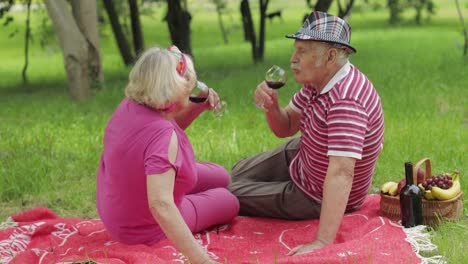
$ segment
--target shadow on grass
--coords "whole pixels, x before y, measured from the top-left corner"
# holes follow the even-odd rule
[[[16,96],[35,95],[41,94],[53,97],[69,96],[69,85],[66,79],[52,78],[42,78],[42,79],[30,81],[24,85],[19,79],[16,83],[0,87],[0,97]],[[94,95],[102,91],[124,88],[127,80],[127,73],[121,73],[126,69],[122,67],[122,71],[105,73],[106,78],[102,87],[93,87],[92,92]]]

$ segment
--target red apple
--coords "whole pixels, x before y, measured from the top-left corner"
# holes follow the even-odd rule
[[[416,185],[420,184],[418,183],[423,183],[425,179],[425,172],[422,168],[418,168],[417,175],[417,181]]]
[[[399,194],[401,190],[406,184],[406,180],[404,179],[402,179],[398,184],[397,191],[398,189],[397,194]]]

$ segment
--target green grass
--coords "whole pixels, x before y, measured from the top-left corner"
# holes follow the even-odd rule
[[[103,130],[109,117],[122,98],[129,69],[123,66],[109,28],[103,28],[101,42],[106,81],[106,89],[95,92],[94,98],[79,104],[70,100],[61,56],[56,45],[49,47],[47,52],[40,49],[36,41],[32,48],[28,75],[31,84],[21,85],[21,71],[23,63],[23,28],[24,14],[16,13],[13,27],[0,27],[0,176],[0,221],[11,214],[38,206],[47,206],[63,217],[96,217],[95,200],[95,175],[102,147]],[[449,1],[440,1],[438,12],[429,23],[419,26],[412,25],[407,19],[403,24],[391,27],[386,24],[388,14],[381,11],[374,13],[354,13],[350,20],[353,27],[352,43],[359,51],[350,60],[372,80],[381,97],[385,114],[385,146],[378,162],[371,192],[377,192],[380,185],[389,180],[398,181],[404,177],[404,162],[408,160],[415,162],[424,157],[431,157],[434,174],[460,169],[463,193],[468,193],[467,163],[468,121],[468,61],[454,43],[463,41],[455,8]],[[198,159],[216,162],[230,169],[237,160],[274,147],[283,142],[268,131],[263,113],[254,107],[252,96],[256,85],[262,80],[265,70],[273,63],[288,66],[293,42],[282,37],[297,30],[304,4],[285,5],[282,1],[272,1],[272,8],[283,8],[283,21],[268,22],[265,62],[252,64],[250,45],[242,41],[242,34],[236,5],[232,7],[232,19],[225,17],[226,25],[232,30],[228,45],[224,45],[216,20],[208,15],[208,6],[194,6],[192,27],[193,47],[199,78],[216,88],[228,105],[229,112],[219,119],[214,119],[210,113],[203,114],[187,131]],[[460,223],[443,225],[433,233],[433,240],[439,247],[439,252],[451,263],[461,263],[468,258],[467,233],[467,202],[464,198],[465,215]],[[146,46],[157,44],[164,46],[169,44],[167,26],[161,22],[163,8],[152,17],[144,17],[143,21]],[[289,79],[288,87],[280,90],[281,102],[287,104],[291,96],[300,86]],[[16,26],[20,33],[13,38],[6,37]],[[33,12],[35,23],[39,20],[38,12]],[[468,18],[468,8],[463,12]]]

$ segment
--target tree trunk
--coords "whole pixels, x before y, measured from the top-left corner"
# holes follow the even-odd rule
[[[422,24],[422,12],[427,3],[426,4],[426,0],[417,0],[415,4],[414,2],[414,6],[416,10],[415,19],[415,23],[419,25]]]
[[[72,11],[76,22],[81,32],[84,36],[87,42],[88,46],[88,61],[90,77],[92,82],[92,86],[98,87],[103,84],[104,78],[102,70],[102,64],[100,52],[100,48],[98,26],[97,6],[96,1],[92,0],[72,0],[71,3],[72,7]]]
[[[251,14],[248,0],[242,0],[240,4],[240,9],[242,21],[244,36],[244,40],[247,41],[251,41],[252,31],[254,35],[253,26]]]
[[[133,41],[134,47],[134,51],[137,55],[144,50],[144,42],[143,37],[140,20],[140,16],[138,6],[137,0],[128,0],[128,2],[130,9],[131,24],[132,30]]]
[[[129,65],[133,63],[133,56],[130,47],[124,34],[121,26],[119,22],[118,16],[116,11],[112,0],[103,0],[104,6],[108,15],[111,25],[113,32],[115,38],[122,58],[125,65]]]
[[[265,32],[266,32],[265,26],[266,12],[269,1],[270,0],[261,0],[259,1],[260,7],[260,24],[259,43],[257,53],[257,60],[259,61],[263,61],[264,57],[265,36]]]
[[[396,24],[400,19],[401,8],[400,7],[399,0],[388,0],[388,5],[390,12],[389,23],[392,24]]]
[[[249,1],[247,0],[242,0],[240,10],[241,8],[241,12],[244,26],[244,34],[247,39],[245,39],[251,41],[252,51],[252,57],[255,63],[256,61],[257,63],[257,50],[256,35],[254,29],[250,8]]]
[[[31,30],[30,23],[30,18],[31,4],[31,0],[27,0],[27,4],[26,2],[27,8],[26,26],[25,35],[25,51],[24,49],[25,55],[25,63],[23,68],[22,73],[23,84],[26,84],[28,82],[26,73],[29,63],[29,43],[31,34],[30,33],[30,28]]]
[[[354,2],[354,0],[349,0],[349,1],[344,9],[341,5],[341,0],[337,0],[337,1],[339,12],[338,16],[343,19],[346,20],[350,15]]]
[[[57,33],[63,54],[65,66],[70,87],[71,96],[76,100],[83,100],[90,96],[90,77],[88,63],[88,44],[85,38],[80,31],[78,26],[73,18],[66,0],[44,0],[48,12],[53,22],[55,30]]]
[[[191,17],[190,13],[185,9],[182,8],[180,0],[167,0],[168,6],[168,12],[166,17],[171,38],[172,43],[178,47],[184,53],[192,55],[191,46],[191,31],[190,27]]]
[[[456,6],[460,21],[462,25],[464,36],[464,42],[463,55],[466,56],[467,56],[468,52],[468,30],[465,25],[465,22],[462,11],[461,10],[460,5],[458,0],[455,0],[456,4]]]
[[[333,1],[334,0],[318,0],[315,6],[315,11],[319,11],[326,12],[328,11]]]
[[[217,4],[216,3],[216,8],[218,16],[218,21],[223,38],[224,44],[228,44],[228,39],[226,30],[223,23],[222,16],[222,11],[219,5]]]

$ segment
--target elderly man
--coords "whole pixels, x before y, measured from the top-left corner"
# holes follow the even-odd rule
[[[245,215],[290,219],[306,219],[319,218],[320,222],[315,237],[311,237],[311,242],[292,249],[288,255],[303,254],[333,243],[344,214],[360,208],[370,188],[377,158],[383,147],[384,119],[380,99],[372,84],[363,73],[348,61],[348,56],[356,51],[350,44],[351,28],[343,19],[321,12],[312,12],[298,32],[285,37],[294,39],[294,51],[290,59],[295,81],[304,85],[283,109],[279,104],[277,91],[269,88],[265,82],[260,83],[256,89],[254,97],[255,103],[266,112],[266,119],[271,130],[277,137],[289,137],[300,131],[302,136],[290,140],[278,148],[240,161],[232,169],[232,181],[229,188],[240,200],[240,214]]]

